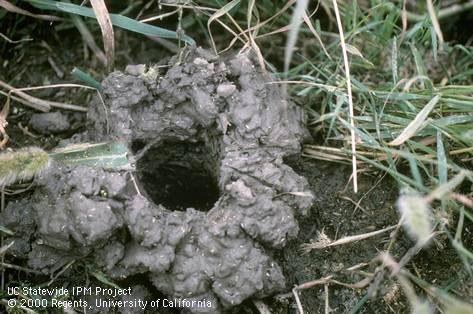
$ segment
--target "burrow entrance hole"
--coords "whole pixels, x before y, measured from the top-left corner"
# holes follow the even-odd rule
[[[145,191],[155,204],[160,204],[171,210],[176,210],[183,211],[188,208],[192,208],[202,211],[207,211],[211,209],[220,196],[218,181],[215,153],[213,154],[204,143],[200,142],[195,143],[191,142],[173,141],[165,141],[150,148],[137,163],[137,168],[140,185]]]

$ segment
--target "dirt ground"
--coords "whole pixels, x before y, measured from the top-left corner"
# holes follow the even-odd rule
[[[390,252],[398,260],[414,245],[400,229],[396,234],[396,240],[391,242],[392,230],[361,241],[323,249],[315,249],[305,254],[300,246],[313,241],[321,231],[332,240],[348,236],[375,231],[398,224],[399,217],[394,205],[400,188],[386,177],[381,178],[379,172],[373,172],[360,178],[360,192],[354,195],[348,182],[351,172],[350,167],[334,163],[323,162],[304,158],[288,161],[297,173],[307,178],[315,197],[315,202],[308,217],[299,217],[300,232],[298,238],[288,243],[285,248],[271,252],[282,267],[287,281],[287,292],[263,300],[275,314],[297,313],[297,307],[291,292],[290,287],[333,275],[334,279],[346,285],[331,283],[326,291],[322,283],[300,293],[301,304],[307,313],[323,313],[327,303],[333,313],[353,313],[353,309],[359,307],[358,313],[407,313],[408,304],[400,287],[386,274],[377,283],[377,296],[368,296],[368,292],[374,285],[363,285],[362,280],[367,276],[373,275],[379,263],[376,258],[380,252],[386,250],[391,243]],[[50,37],[41,30],[34,30],[27,27],[21,30],[36,40],[15,45],[0,42],[0,78],[16,87],[21,87],[60,83],[74,80],[70,74],[73,66],[81,67],[99,80],[103,77],[104,70],[96,71],[84,57],[80,41],[73,38]],[[452,281],[450,274],[459,273],[461,278],[462,264],[455,252],[444,248],[440,239],[415,257],[410,270],[440,286],[448,286],[467,298],[473,294],[473,282]],[[38,134],[28,126],[33,111],[14,103],[6,131],[11,136],[10,147],[15,148],[34,145],[49,149],[55,147],[59,141],[84,130],[85,114],[66,112],[72,126],[63,132],[46,136]],[[123,69],[126,64],[157,64],[164,56],[171,55],[157,44],[117,31],[117,42],[125,43],[118,49],[116,69]],[[93,94],[79,90],[51,89],[32,93],[37,97],[87,106]],[[7,280],[37,283],[48,279],[43,276],[36,277],[13,270],[7,270]],[[242,307],[235,309],[232,313],[259,313],[252,302],[245,302]],[[69,280],[80,280],[80,267],[75,267],[66,273]],[[23,194],[7,195],[5,203],[28,195],[28,191]],[[473,239],[473,227],[466,226],[464,239]],[[9,263],[21,265],[21,261],[7,259]],[[435,264],[430,263],[432,255],[436,257]],[[356,270],[347,270],[356,265]],[[58,282],[67,281],[59,277]],[[471,247],[473,243],[464,243]]]

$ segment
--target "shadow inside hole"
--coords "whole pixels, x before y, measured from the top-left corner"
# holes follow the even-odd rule
[[[160,204],[171,210],[176,210],[183,211],[191,207],[197,210],[203,211],[207,211],[211,209],[220,196],[217,180],[217,176],[214,157],[204,143],[200,142],[196,143],[186,142],[164,142],[150,148],[137,163],[137,168],[140,184],[148,195],[156,204]]]

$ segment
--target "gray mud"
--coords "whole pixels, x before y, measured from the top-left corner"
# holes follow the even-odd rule
[[[301,143],[307,135],[302,110],[283,98],[277,84],[268,84],[274,79],[263,73],[252,58],[246,54],[220,59],[201,49],[185,50],[162,67],[128,66],[125,72],[113,72],[102,83],[103,104],[96,100],[91,106],[88,115],[88,129],[81,139],[95,142],[117,140],[125,142],[134,153],[137,172],[111,171],[83,166],[70,168],[54,165],[37,179],[38,187],[29,200],[9,203],[1,218],[6,227],[17,230],[13,251],[18,257],[27,258],[29,266],[50,275],[73,259],[84,258],[92,261],[112,279],[121,280],[137,275],[145,275],[158,291],[170,297],[211,301],[212,308],[191,308],[191,313],[220,313],[253,297],[262,298],[283,290],[287,286],[281,268],[272,257],[273,251],[282,248],[299,234],[297,218],[309,213],[314,197],[305,179],[284,163],[283,158],[300,154]]]
[[[51,112],[49,113],[36,113],[31,116],[29,123],[33,130],[42,134],[57,134],[66,131],[70,128],[70,123],[68,117],[64,114],[60,112]]]

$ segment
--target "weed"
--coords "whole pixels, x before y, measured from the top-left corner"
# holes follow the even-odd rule
[[[444,244],[456,252],[464,269],[450,275],[462,286],[473,279],[471,239],[464,236],[473,222],[473,193],[469,187],[473,182],[471,170],[473,135],[473,48],[470,41],[457,43],[443,28],[455,18],[473,8],[473,1],[424,2],[408,1],[295,1],[219,1],[201,0],[197,1],[166,1],[155,5],[152,1],[142,7],[128,3],[120,15],[110,14],[109,24],[149,36],[162,37],[159,42],[165,47],[177,49],[162,38],[177,39],[193,45],[194,39],[202,46],[213,47],[217,53],[233,49],[254,49],[262,67],[283,79],[287,93],[300,103],[304,103],[311,132],[320,141],[304,146],[303,157],[353,165],[352,178],[356,192],[357,176],[363,174],[389,175],[401,191],[397,204],[399,219],[417,243],[399,263],[386,254],[382,260],[384,266],[397,267],[396,277],[406,295],[413,312],[429,313],[436,307],[448,313],[471,312],[471,305],[459,299],[471,299],[471,294],[451,291],[447,284],[437,289],[419,274],[414,263],[409,263],[428,241]],[[107,55],[99,49],[92,36],[99,26],[79,20],[79,16],[94,17],[93,8],[68,3],[45,0],[27,0],[34,6],[41,9],[40,13],[51,11],[62,17],[21,12],[34,18],[61,21],[63,27],[76,27],[85,44],[102,64],[113,63],[113,48],[109,33],[104,46]],[[47,165],[47,154],[38,148],[0,154],[0,186],[14,182],[17,178],[28,179]],[[378,232],[362,233],[333,242],[322,230],[318,241],[305,245],[306,250],[320,249],[365,239]],[[33,108],[46,111],[49,107],[68,108],[61,104],[44,102],[6,84],[2,87]],[[336,283],[331,275],[314,281],[308,286],[324,285],[328,310],[328,283]],[[364,308],[371,294],[366,291],[350,311],[354,313]],[[142,21],[175,23],[179,26],[173,31],[148,24]],[[77,70],[76,75],[98,89],[99,85],[91,76]],[[376,289],[376,274],[365,274],[372,286],[371,290]],[[157,68],[152,67],[146,75],[151,81],[157,77]],[[144,16],[141,22],[129,17],[139,8],[138,17]],[[431,266],[443,259],[442,255],[430,260]],[[295,294],[299,311],[304,309],[299,297]],[[395,246],[396,236],[392,236],[388,248]],[[1,38],[18,38],[13,32]],[[29,167],[22,171],[20,159]],[[429,299],[417,295],[420,289]],[[366,256],[367,260],[374,260],[377,256]]]

